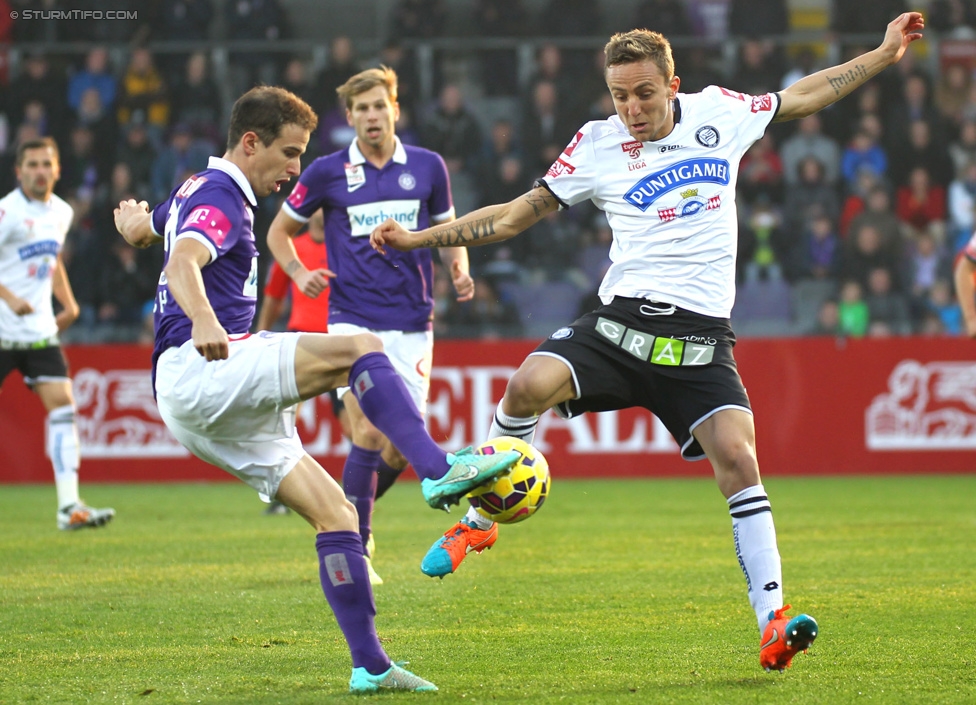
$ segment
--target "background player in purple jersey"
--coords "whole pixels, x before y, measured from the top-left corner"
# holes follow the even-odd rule
[[[164,241],[166,253],[155,304],[154,390],[161,417],[177,439],[200,458],[235,475],[257,491],[286,504],[315,527],[322,587],[352,653],[351,692],[373,692],[381,689],[436,690],[435,686],[392,663],[380,644],[374,624],[375,606],[366,570],[355,507],[346,500],[339,485],[304,451],[295,429],[294,404],[349,383],[365,415],[403,450],[423,478],[422,491],[429,506],[440,507],[501,472],[515,461],[514,455],[498,462],[466,452],[447,454],[432,441],[420,416],[384,352],[378,338],[370,334],[345,336],[310,333],[248,333],[255,314],[257,287],[257,255],[252,227],[256,197],[268,195],[300,172],[300,157],[318,120],[310,107],[294,94],[277,87],[259,87],[247,92],[233,105],[225,157],[211,159],[208,169],[191,177],[150,213],[146,202],[124,201],[115,212],[116,227],[130,245],[144,247]]]
[[[368,236],[374,227],[390,217],[412,231],[455,219],[448,174],[442,157],[428,150],[402,144],[394,132],[399,113],[396,72],[385,67],[357,73],[336,90],[346,106],[347,121],[356,130],[356,138],[348,148],[315,160],[304,173],[269,229],[268,244],[277,261],[306,295],[315,296],[330,285],[329,332],[347,334],[373,332],[383,340],[385,350],[422,414],[426,410],[433,345],[433,266],[430,250],[400,253],[384,258],[371,249]],[[343,485],[347,497],[357,507],[364,546],[371,544],[371,519],[375,497],[382,495],[408,463],[399,448],[370,422],[352,399],[346,405],[352,427],[352,446],[343,469]],[[290,239],[320,207],[324,214],[329,267],[336,276],[330,279],[324,270],[304,267]],[[474,291],[465,247],[442,248],[440,258],[449,269],[460,301],[472,299]],[[383,582],[368,563],[374,585]]]
[[[760,664],[767,670],[782,670],[817,637],[817,624],[810,616],[785,617],[779,553],[770,503],[760,479],[752,412],[731,351],[735,340],[728,318],[734,296],[735,209],[722,206],[722,197],[733,206],[735,180],[705,171],[717,164],[734,175],[739,159],[772,120],[784,121],[808,116],[843,98],[887,67],[899,61],[925,24],[920,13],[909,11],[889,23],[881,46],[844,64],[811,74],[776,94],[746,96],[713,86],[697,94],[681,94],[669,43],[661,34],[641,29],[613,36],[606,46],[605,76],[617,115],[584,125],[544,178],[530,192],[506,204],[490,206],[468,214],[450,226],[413,233],[388,220],[370,236],[374,246],[404,248],[486,244],[511,238],[560,208],[588,198],[608,214],[613,231],[612,264],[600,288],[601,307],[556,332],[525,360],[508,384],[489,435],[513,435],[532,441],[540,414],[553,407],[566,418],[585,412],[642,406],[660,416],[688,459],[708,457],[732,518],[734,545],[761,633]],[[489,530],[470,514],[433,545],[421,566],[428,575],[453,573],[471,545],[474,530],[481,536]],[[627,151],[636,150],[638,161],[632,163]],[[681,179],[696,188],[682,189]]]

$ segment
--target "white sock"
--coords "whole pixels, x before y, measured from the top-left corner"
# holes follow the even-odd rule
[[[46,420],[46,453],[52,463],[54,470],[58,504],[59,509],[69,506],[79,501],[78,484],[78,471],[80,464],[80,447],[75,419],[75,409],[71,404],[50,410]]]
[[[732,520],[734,544],[739,563],[746,579],[750,602],[755,612],[761,634],[769,620],[770,612],[783,606],[781,559],[777,547],[775,530],[770,504],[762,484],[741,490],[727,500]]]
[[[535,416],[524,418],[514,417],[506,415],[502,410],[502,402],[498,403],[489,432],[489,439],[501,436],[512,436],[532,444],[540,416]]]
[[[510,436],[522,439],[528,443],[532,443],[539,420],[539,416],[523,418],[508,416],[502,410],[502,402],[498,403],[488,435],[489,439],[501,436]],[[473,507],[469,507],[464,519],[467,523],[481,530],[488,530],[494,522],[490,519],[484,517]]]

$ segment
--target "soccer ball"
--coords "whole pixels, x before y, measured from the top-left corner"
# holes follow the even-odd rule
[[[551,484],[548,463],[543,455],[536,448],[522,440],[512,437],[504,436],[489,440],[478,447],[475,452],[486,455],[511,450],[517,450],[522,456],[512,468],[490,482],[475,489],[466,496],[479,514],[496,522],[508,524],[523,521],[535,513],[545,501]]]

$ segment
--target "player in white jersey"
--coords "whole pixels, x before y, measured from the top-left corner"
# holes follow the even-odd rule
[[[686,460],[708,457],[731,512],[735,548],[761,634],[760,664],[768,670],[782,670],[816,638],[817,623],[806,614],[790,619],[784,615],[781,567],[770,505],[759,475],[752,412],[731,351],[735,341],[728,319],[733,303],[736,248],[735,178],[739,159],[771,122],[801,118],[834,103],[901,58],[924,25],[921,14],[910,11],[890,22],[881,46],[842,65],[810,75],[777,94],[750,96],[711,86],[698,94],[680,94],[669,43],[661,34],[641,29],[614,36],[606,46],[606,78],[617,116],[585,125],[533,190],[509,203],[480,209],[446,226],[410,233],[389,220],[372,233],[372,243],[378,250],[488,244],[515,236],[554,211],[588,198],[607,214],[614,235],[610,268],[599,290],[603,306],[555,333],[527,358],[509,382],[488,436],[511,435],[531,441],[541,412],[553,408],[565,418],[587,412],[642,406],[659,416],[679,444]],[[426,574],[442,576],[455,570],[467,552],[494,544],[497,528],[472,511],[432,546],[421,567]]]
[[[58,504],[57,527],[63,530],[102,526],[115,516],[114,508],[97,509],[89,507],[79,498],[78,479],[80,452],[71,379],[58,335],[77,319],[79,312],[61,257],[61,250],[73,216],[72,207],[52,192],[61,172],[57,145],[50,137],[23,142],[16,152],[16,176],[20,186],[0,200],[0,302],[0,384],[15,369],[21,372],[27,385],[38,395],[46,410],[46,452],[54,468]],[[61,310],[55,315],[51,295],[61,304]]]

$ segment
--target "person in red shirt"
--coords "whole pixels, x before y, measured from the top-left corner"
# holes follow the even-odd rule
[[[306,297],[278,264],[273,260],[264,290],[264,296],[256,324],[257,330],[271,330],[281,316],[287,300],[292,300],[286,330],[294,332],[327,332],[329,293],[328,287],[316,298]],[[310,217],[306,233],[296,236],[293,240],[299,258],[309,270],[328,270],[327,252],[324,240],[324,218],[320,209]],[[342,401],[334,391],[330,393],[334,415],[339,422],[344,436],[349,437],[350,433],[348,417]],[[288,507],[273,499],[265,511],[269,515],[290,513]]]

